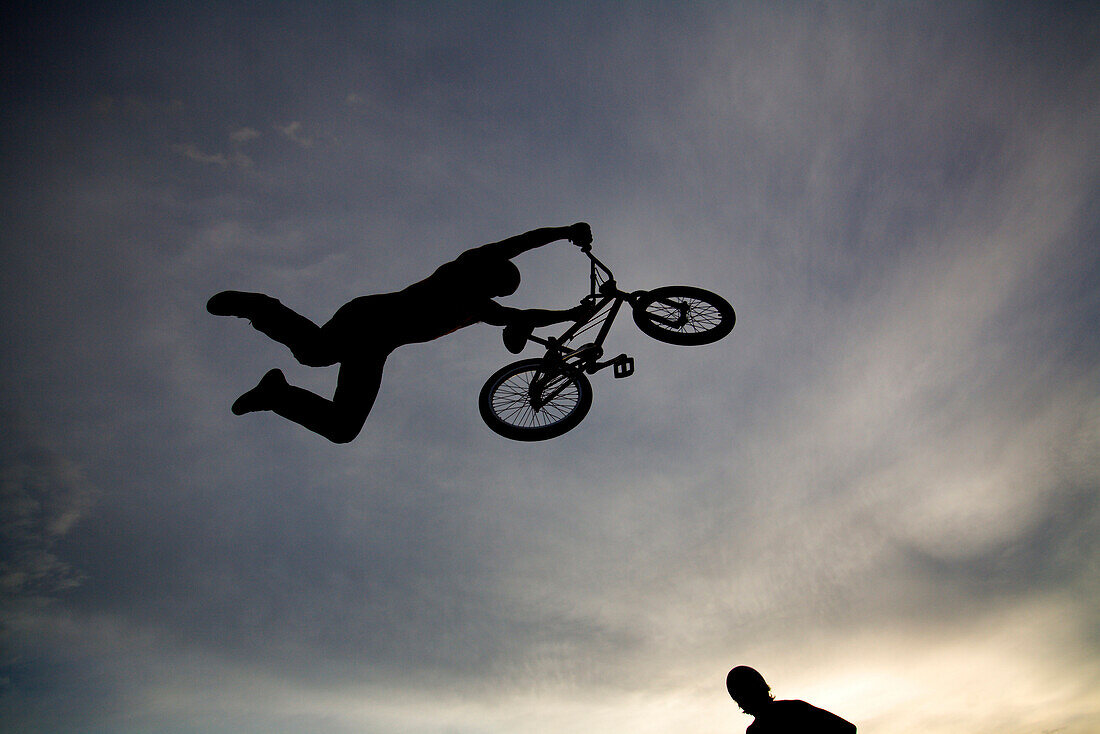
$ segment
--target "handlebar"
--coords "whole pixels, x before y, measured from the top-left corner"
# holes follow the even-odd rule
[[[591,244],[580,247],[580,248],[590,261],[591,265],[590,280],[591,294],[595,295],[600,292],[600,286],[602,282],[609,282],[614,283],[614,276],[611,270],[591,252]]]

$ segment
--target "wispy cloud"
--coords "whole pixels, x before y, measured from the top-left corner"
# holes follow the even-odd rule
[[[244,127],[233,131],[230,135],[230,140],[235,143],[240,144],[246,143],[262,136],[261,132],[251,127]]]
[[[253,160],[242,151],[236,150],[228,154],[220,153],[206,153],[193,143],[173,144],[171,148],[172,152],[194,162],[206,165],[212,165],[224,168],[231,167],[246,169],[253,167]]]
[[[293,121],[284,125],[275,125],[274,128],[286,138],[305,148],[313,146],[313,138],[303,134],[303,127],[301,122],[297,121]]]
[[[216,165],[224,167],[228,162],[224,154],[218,153],[205,153],[199,149],[197,145],[190,143],[184,144],[173,144],[170,149],[175,153],[188,159],[199,163]]]
[[[26,607],[42,603],[77,585],[82,577],[81,570],[62,558],[56,549],[59,543],[85,515],[94,502],[96,493],[81,470],[76,464],[53,452],[18,440],[4,446],[0,468],[0,547],[4,550],[0,562],[0,613],[6,619]]]

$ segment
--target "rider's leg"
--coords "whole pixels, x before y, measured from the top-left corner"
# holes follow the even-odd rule
[[[568,321],[576,321],[590,317],[595,313],[596,301],[583,303],[570,309],[555,310],[541,309],[521,309],[521,321],[531,324],[535,327],[547,326]]]
[[[586,320],[595,314],[597,301],[587,301],[571,309],[559,310],[533,309],[508,309],[504,321],[503,340],[507,349],[514,354],[520,354],[535,328],[570,321],[581,321]]]
[[[328,366],[336,363],[337,357],[328,338],[321,328],[305,317],[295,312],[276,299],[265,294],[234,291],[224,291],[213,296],[207,303],[207,311],[217,315],[230,315],[249,319],[253,327],[270,338],[287,346],[299,362],[308,366]]]
[[[273,370],[266,374],[256,387],[243,395],[234,403],[233,412],[239,414],[261,410],[270,410],[336,443],[348,443],[358,435],[372,407],[380,385],[386,354],[369,359],[363,358],[341,364],[336,391],[333,400],[327,400],[309,391],[288,384],[280,371]]]

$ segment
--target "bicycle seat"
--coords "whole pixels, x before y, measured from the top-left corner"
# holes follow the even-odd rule
[[[513,354],[519,354],[524,348],[533,331],[533,325],[529,324],[511,324],[504,328],[502,336],[504,344],[507,350]]]

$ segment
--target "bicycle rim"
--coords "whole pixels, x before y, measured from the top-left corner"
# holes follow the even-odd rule
[[[644,333],[659,340],[680,345],[699,345],[711,343],[725,337],[732,329],[735,322],[734,310],[724,299],[708,291],[688,286],[668,286],[650,291],[634,306],[633,315],[635,322]]]
[[[588,412],[591,404],[591,386],[584,375],[567,371],[548,371],[544,362],[536,359],[515,363],[499,371],[486,383],[478,402],[484,421],[497,433],[516,440],[540,440],[560,435],[578,424]]]

